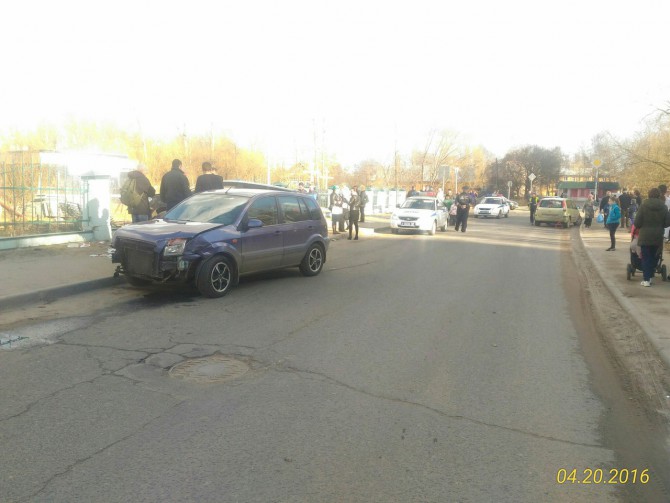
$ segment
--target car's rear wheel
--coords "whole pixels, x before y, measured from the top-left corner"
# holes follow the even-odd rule
[[[220,255],[209,259],[201,266],[196,279],[196,287],[204,297],[217,298],[226,295],[233,285],[234,271],[230,258]]]
[[[319,274],[322,270],[325,259],[325,255],[322,247],[319,243],[315,243],[310,246],[299,267],[301,273],[305,276],[314,276]]]
[[[430,235],[435,235],[436,233],[437,225],[436,221],[433,221],[431,228],[429,232]]]
[[[666,265],[664,264],[663,264],[660,269],[660,272],[662,281],[666,281],[668,280],[667,269]]]
[[[126,280],[131,286],[138,287],[146,286],[152,283],[152,282],[153,281],[129,275],[125,275]]]

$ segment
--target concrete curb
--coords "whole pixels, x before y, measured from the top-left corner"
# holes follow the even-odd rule
[[[17,295],[0,298],[0,311],[23,306],[27,304],[35,304],[39,303],[50,302],[60,298],[90,291],[124,284],[123,278],[108,277],[50,288],[42,290],[37,290]]]
[[[609,279],[612,273],[605,270],[598,260],[596,260],[590,250],[584,243],[582,237],[582,232],[583,226],[579,228],[580,242],[590,261],[608,290],[616,300],[642,330],[646,335],[647,338],[663,361],[668,368],[670,368],[670,352],[665,348],[660,345],[661,335],[652,327],[630,301],[622,294],[621,290],[616,287],[613,282]]]

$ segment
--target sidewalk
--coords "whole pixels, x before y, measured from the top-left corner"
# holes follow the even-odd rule
[[[122,279],[113,277],[116,266],[112,264],[108,251],[110,246],[108,242],[90,242],[24,248],[0,251],[0,311],[30,303],[47,302],[64,296],[123,283]]]
[[[76,243],[0,251],[0,311],[31,303],[42,303],[73,294],[105,287],[124,284],[123,278],[114,278],[115,265],[110,262],[108,242]],[[581,241],[591,262],[606,286],[621,305],[641,327],[666,363],[670,367],[670,281],[664,282],[657,276],[651,288],[641,287],[641,273],[637,272],[630,282],[626,278],[626,267],[630,260],[628,248],[630,240],[627,229],[620,229],[617,235],[617,250],[613,252],[604,251],[609,247],[609,233],[596,223],[591,229],[580,228]],[[376,228],[388,225],[388,215],[366,215],[366,222],[360,225],[361,238],[367,239],[373,235]],[[345,234],[329,235],[333,241],[344,240],[349,236]],[[665,259],[670,261],[670,254],[666,247]]]
[[[580,228],[581,239],[592,264],[605,285],[623,308],[643,330],[665,363],[670,367],[670,281],[663,281],[657,274],[649,288],[641,286],[642,274],[639,270],[627,281],[627,266],[630,262],[630,229],[619,229],[616,236],[617,245],[615,251],[605,251],[610,245],[609,233],[602,225],[594,223],[590,229]],[[667,244],[664,253],[664,262],[667,266],[670,255]]]

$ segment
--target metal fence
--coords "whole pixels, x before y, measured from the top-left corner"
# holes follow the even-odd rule
[[[83,226],[82,213],[87,197],[86,184],[77,176],[69,176],[67,166],[46,164],[40,161],[42,156],[39,152],[15,151],[0,154],[0,238],[81,231]]]

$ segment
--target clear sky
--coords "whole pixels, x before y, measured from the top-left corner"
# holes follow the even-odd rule
[[[573,152],[604,129],[626,138],[642,128],[641,120],[670,100],[670,65],[668,36],[669,0],[608,1],[594,0],[436,0],[374,1],[358,0],[210,0],[171,1],[117,0],[111,3],[87,0],[4,0],[0,5],[0,126],[34,127],[40,121],[58,122],[71,117],[115,121],[122,127],[141,128],[150,135],[174,135],[186,128],[186,133],[225,132],[245,147],[257,147],[273,159],[312,158],[315,139],[347,166],[369,157],[388,162],[396,144],[403,154],[423,145],[431,128],[457,130],[468,144],[481,144],[499,157],[515,146],[531,144]]]

